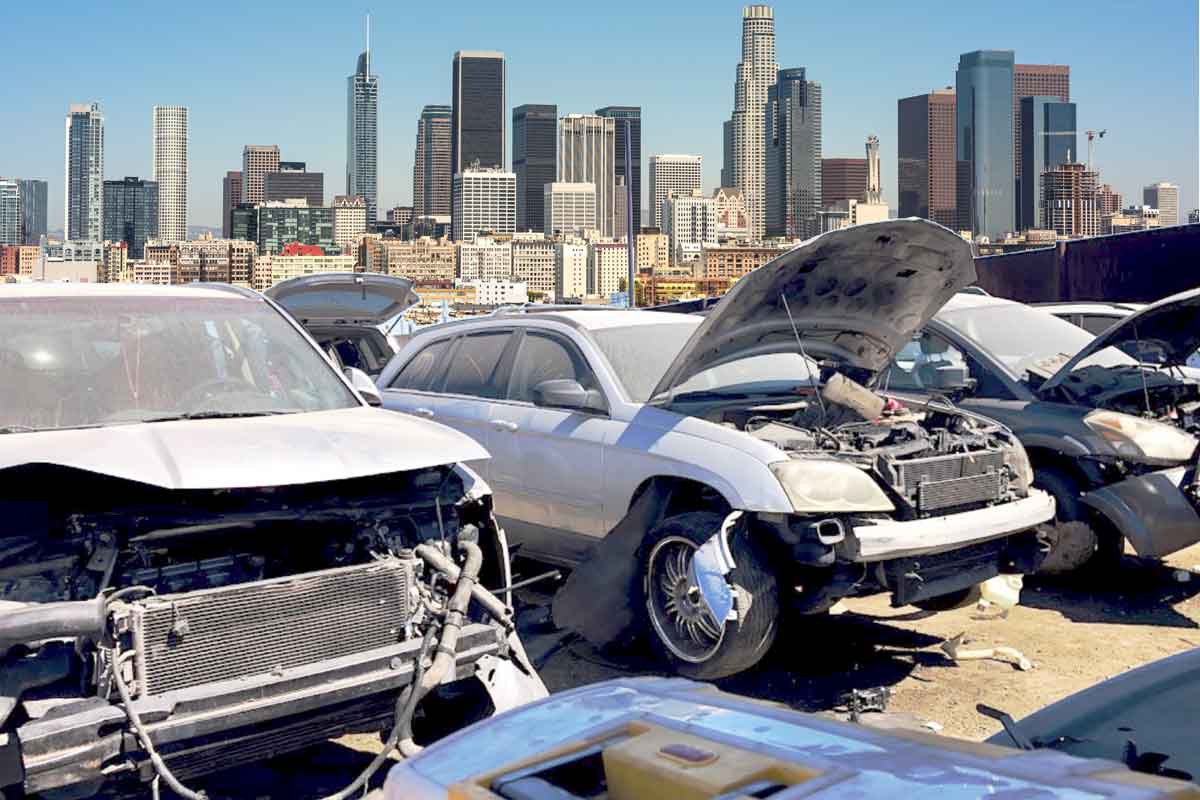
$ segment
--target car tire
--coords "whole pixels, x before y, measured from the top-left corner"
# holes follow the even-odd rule
[[[715,623],[686,584],[686,570],[693,552],[722,528],[723,516],[710,512],[689,512],[666,518],[648,533],[639,552],[639,572],[646,631],[655,649],[671,666],[675,673],[692,679],[709,680],[735,674],[754,666],[769,650],[776,636],[779,619],[779,596],[776,578],[762,545],[746,535],[732,535],[730,545],[736,567],[729,575],[731,583],[742,588],[750,595],[751,601],[744,617],[737,622]]]
[[[1045,574],[1063,574],[1072,572],[1101,574],[1116,568],[1120,562],[1124,546],[1123,537],[1102,518],[1098,517],[1079,501],[1081,491],[1078,481],[1062,470],[1050,467],[1036,469],[1034,485],[1052,494],[1057,504],[1052,537],[1071,537],[1071,541],[1057,540],[1038,571]]]

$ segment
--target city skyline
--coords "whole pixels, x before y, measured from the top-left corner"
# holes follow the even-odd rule
[[[896,207],[896,100],[953,84],[958,56],[977,48],[1013,49],[1020,63],[1070,64],[1080,130],[1106,128],[1109,132],[1095,152],[1101,180],[1131,199],[1152,182],[1169,181],[1180,185],[1180,207],[1186,211],[1197,206],[1197,148],[1195,7],[1182,6],[1117,22],[1088,15],[1082,2],[1051,9],[1017,2],[1002,19],[972,11],[954,19],[926,19],[918,26],[908,12],[881,6],[871,12],[879,34],[863,35],[858,21],[825,9],[774,8],[779,66],[806,66],[823,85],[824,157],[855,157],[868,133],[881,137],[884,197]],[[187,35],[179,48],[149,51],[82,69],[74,53],[65,52],[34,85],[15,85],[13,100],[0,111],[0,174],[48,180],[51,229],[61,229],[62,154],[52,135],[71,102],[98,102],[104,110],[107,131],[105,179],[152,175],[151,145],[145,119],[152,105],[171,102],[190,107],[189,223],[219,228],[221,175],[238,167],[243,144],[277,142],[288,157],[307,161],[311,169],[336,176],[344,172],[344,125],[335,109],[345,103],[346,62],[361,48],[361,11],[314,7],[304,16],[305,26],[286,20],[279,35],[322,29],[324,46],[303,64],[272,72],[270,48],[233,52],[224,44],[218,52],[229,56],[197,80],[189,53],[210,49],[220,37],[171,14],[153,24],[162,39]],[[715,188],[722,163],[721,127],[733,103],[730,75],[739,58],[740,2],[715,8],[691,9],[683,22],[673,5],[646,10],[635,31],[626,31],[600,12],[579,12],[587,37],[560,42],[505,22],[494,8],[464,4],[471,11],[452,31],[389,13],[373,17],[372,71],[380,76],[380,209],[411,203],[412,125],[424,105],[450,102],[450,59],[458,49],[495,49],[505,52],[509,71],[505,118],[517,104],[557,102],[560,116],[616,104],[641,105],[643,118],[642,169],[654,152],[688,152],[704,155],[704,190]],[[37,9],[14,21],[13,57],[41,65],[46,54],[30,46],[67,15],[63,9]],[[1154,62],[1164,78],[1149,85],[1135,77],[1136,64],[1118,65],[1107,52],[1115,50]],[[669,33],[686,34],[700,58],[674,59],[662,44]],[[96,23],[101,29],[129,23],[135,11],[118,9]],[[142,69],[144,58],[164,60],[152,75]],[[246,22],[275,13],[268,8],[249,10]],[[1035,15],[1044,25],[1022,25]],[[252,71],[260,85],[244,80]]]

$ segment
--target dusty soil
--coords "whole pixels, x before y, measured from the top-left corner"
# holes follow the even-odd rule
[[[1164,565],[1126,557],[1117,577],[1104,585],[1086,581],[1026,581],[1020,604],[1004,619],[982,619],[974,607],[933,615],[910,608],[891,609],[884,597],[847,601],[845,612],[785,629],[768,657],[755,670],[717,682],[724,690],[781,702],[804,711],[826,712],[840,709],[847,691],[887,686],[892,691],[888,709],[913,725],[928,721],[945,734],[979,740],[999,731],[999,725],[974,710],[980,702],[1002,709],[1018,719],[1042,706],[1129,669],[1200,645],[1200,545],[1174,555]],[[216,796],[252,797],[316,796],[345,786],[380,749],[377,736],[349,736],[273,762],[212,777],[204,783]],[[553,630],[545,621],[549,594],[526,592],[518,614],[525,645],[551,692],[624,675],[659,674],[659,665],[644,653],[605,654]],[[1020,650],[1036,666],[1025,672],[1005,661],[951,661],[940,647],[945,639],[965,632],[972,648],[1007,646]],[[541,565],[525,564],[519,569],[528,576],[545,569]],[[386,770],[381,770],[371,785],[380,786]]]

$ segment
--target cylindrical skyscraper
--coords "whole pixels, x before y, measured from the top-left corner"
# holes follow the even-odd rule
[[[157,238],[172,242],[186,241],[188,237],[187,226],[188,204],[187,198],[188,176],[188,108],[180,106],[153,106],[153,180],[158,184],[158,215]]]
[[[732,154],[732,164],[727,164],[721,174],[744,193],[751,237],[759,240],[764,235],[766,214],[765,139],[765,113],[768,91],[775,82],[778,68],[776,60],[773,9],[765,5],[754,5],[743,8],[742,31],[742,58],[737,71],[734,108],[729,130],[732,140],[726,150]]]

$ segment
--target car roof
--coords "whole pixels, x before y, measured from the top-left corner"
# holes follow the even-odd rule
[[[1019,305],[1021,304],[1013,301],[982,294],[961,292],[956,294],[940,309],[938,313],[976,308]]]
[[[491,314],[451,321],[419,328],[412,337],[452,331],[462,327],[484,324],[509,326],[534,321],[552,321],[589,331],[657,324],[683,324],[698,325],[703,318],[691,315],[647,310],[600,307],[588,307],[572,310],[555,307],[551,310],[541,311],[532,306],[515,310],[501,309]]]
[[[240,297],[249,300],[262,300],[261,296],[250,290],[222,284],[187,284],[170,286],[126,283],[75,283],[32,282],[15,284],[0,284],[0,300],[11,299],[71,297],[126,297],[145,298],[160,297],[215,298],[227,299]]]
[[[1123,317],[1131,314],[1146,306],[1141,303],[1128,303],[1101,301],[1069,301],[1067,302],[1049,302],[1032,304],[1036,307],[1055,313],[1096,313],[1108,311]]]

